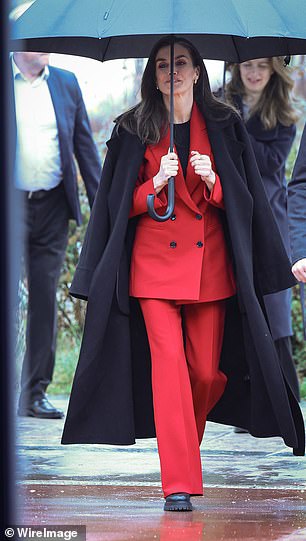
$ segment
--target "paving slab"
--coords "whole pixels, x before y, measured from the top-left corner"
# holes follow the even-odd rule
[[[257,439],[247,434],[235,434],[231,426],[208,423],[201,449],[204,485],[204,497],[193,498],[194,513],[164,513],[160,485],[159,462],[155,439],[139,440],[135,446],[118,447],[107,445],[77,445],[61,446],[60,441],[64,420],[43,420],[31,418],[19,418],[17,424],[17,447],[18,519],[21,524],[52,525],[60,524],[87,525],[87,541],[138,541],[142,540],[195,541],[203,539],[211,541],[306,541],[306,461],[304,457],[295,457],[280,438]],[[51,397],[52,403],[66,411],[68,397]],[[306,414],[306,402],[301,406]]]

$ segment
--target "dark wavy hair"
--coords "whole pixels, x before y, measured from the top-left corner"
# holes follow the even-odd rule
[[[207,118],[212,118],[216,120],[223,120],[230,117],[235,111],[235,109],[214,97],[211,91],[208,75],[203,60],[198,51],[190,41],[179,37],[168,36],[159,40],[154,46],[151,52],[143,74],[141,86],[141,101],[135,106],[118,117],[115,121],[117,124],[117,129],[121,126],[129,132],[137,135],[144,144],[154,144],[158,143],[165,133],[169,123],[168,112],[164,104],[161,92],[156,88],[156,57],[158,52],[162,47],[169,46],[173,40],[184,47],[189,51],[194,67],[199,67],[200,72],[197,84],[193,86],[194,94],[194,99],[202,113]]]

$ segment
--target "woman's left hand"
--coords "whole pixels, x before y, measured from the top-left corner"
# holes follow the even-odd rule
[[[208,155],[202,155],[197,151],[191,151],[191,155],[190,162],[194,169],[195,173],[201,176],[201,180],[205,182],[208,189],[210,192],[213,188],[216,180],[216,176],[212,169],[212,166],[210,158]]]

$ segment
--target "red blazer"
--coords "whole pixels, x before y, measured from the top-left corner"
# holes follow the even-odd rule
[[[229,297],[235,293],[235,284],[231,263],[226,245],[220,213],[223,213],[223,198],[220,180],[217,174],[215,185],[211,193],[207,190],[206,185],[194,171],[189,161],[185,180],[180,163],[175,182],[176,199],[174,213],[167,222],[156,222],[147,214],[147,195],[154,193],[153,178],[159,170],[161,157],[167,153],[170,145],[169,131],[158,144],[147,147],[134,192],[130,217],[141,215],[137,226],[132,255],[130,277],[130,295],[137,297],[173,299],[182,302],[191,301],[205,302]],[[194,103],[191,117],[190,130],[190,149],[210,156],[212,163],[214,162],[204,119]],[[166,196],[167,188],[164,188],[155,199],[155,209],[166,209],[167,201]]]

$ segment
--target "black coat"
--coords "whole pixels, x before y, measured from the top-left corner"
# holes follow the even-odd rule
[[[63,436],[62,443],[94,443],[133,444],[136,438],[154,437],[154,428],[150,374],[150,354],[144,323],[137,299],[129,299],[129,261],[137,219],[128,220],[134,187],[145,149],[137,137],[122,130],[119,137],[116,133],[108,143],[108,151],[78,267],[72,284],[71,293],[79,298],[88,298],[87,314],[79,361],[74,381]],[[261,182],[253,152],[243,124],[234,113],[229,120],[219,122],[205,119],[218,173],[222,183],[227,220],[226,227],[229,245],[233,255],[237,285],[237,296],[229,300],[221,362],[221,369],[229,376],[225,394],[208,417],[213,421],[247,427],[255,437],[282,435],[286,444],[302,454],[304,447],[303,421],[297,401],[291,390],[291,376],[280,364],[261,305],[263,294],[285,289],[294,283],[289,262]]]
[[[306,258],[306,125],[305,125],[297,158],[295,164],[291,180],[288,187],[289,199],[289,216],[290,234],[292,257],[292,262],[294,263],[301,259]]]
[[[278,122],[274,128],[268,130],[264,128],[259,115],[255,114],[250,117],[245,123],[255,155],[257,163],[263,182],[273,213],[278,225],[288,256],[290,256],[289,229],[287,205],[287,184],[285,176],[285,164],[295,137],[296,129],[295,125],[285,126]],[[273,337],[275,340],[292,334],[291,314],[291,291],[287,290],[265,297],[265,304],[269,320],[270,327]],[[235,104],[243,115],[242,101],[240,96],[235,96]]]

